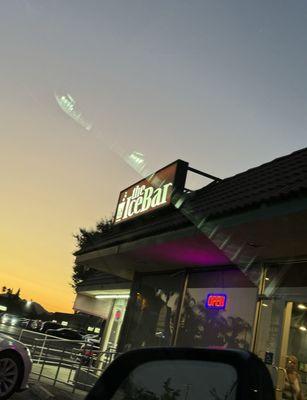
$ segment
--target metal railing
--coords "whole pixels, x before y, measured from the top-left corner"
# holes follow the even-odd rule
[[[58,338],[45,334],[26,330],[22,330],[19,336],[19,340],[27,346],[30,350],[33,363],[31,375],[32,379],[39,381],[43,381],[70,391],[73,393],[76,391],[88,392],[101,374],[114,359],[119,354],[113,349],[108,347],[107,351],[102,352],[98,346],[89,342],[70,340]]]

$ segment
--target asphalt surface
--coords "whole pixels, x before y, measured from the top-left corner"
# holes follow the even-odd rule
[[[38,384],[40,388],[44,388],[47,392],[41,392],[41,389],[34,392],[33,383],[30,383],[31,387],[32,388],[20,393],[15,393],[9,400],[47,400],[47,398],[51,399],[48,395],[48,393],[53,395],[52,400],[84,400],[86,396],[86,393],[78,391],[74,394],[65,390],[49,385],[43,385],[40,383]],[[47,397],[46,394],[47,393]]]
[[[39,400],[39,398],[34,395],[30,390],[26,390],[26,391],[20,393],[16,393],[9,399],[12,400]]]

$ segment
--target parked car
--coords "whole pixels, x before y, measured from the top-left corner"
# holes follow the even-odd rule
[[[80,340],[80,342],[83,338],[83,337],[78,331],[68,328],[61,328],[59,329],[48,329],[46,332],[46,334],[54,336],[65,339],[74,340]]]
[[[39,321],[37,320],[30,319],[26,318],[22,318],[19,322],[19,326],[24,329],[31,330],[38,330],[39,325]]]
[[[61,325],[59,323],[52,321],[46,321],[42,323],[40,330],[41,333],[46,333],[47,330],[54,329],[52,330],[61,328]]]
[[[0,400],[8,399],[14,392],[25,390],[27,387],[27,382],[32,366],[32,362],[29,350],[20,342],[4,334],[0,334]]]
[[[43,324],[43,321],[41,320],[32,320],[30,324],[30,329],[38,331],[41,331],[41,328]]]
[[[27,318],[21,318],[19,321],[19,326],[24,329],[29,329],[29,325],[31,320]]]
[[[19,320],[20,322],[21,317],[18,316],[13,314],[7,313],[3,313],[1,317],[1,323],[4,324],[12,326],[16,326],[19,325]]]
[[[80,348],[75,348],[71,355],[71,359],[79,363],[84,366],[96,367],[100,353],[100,349],[99,345],[87,341],[87,342],[82,344]]]
[[[87,366],[96,367],[98,359],[100,352],[100,342],[101,340],[97,334],[88,334],[83,336],[83,342],[80,347],[76,346],[73,350],[71,355],[71,359],[77,362],[82,364],[80,365]]]
[[[97,343],[99,342],[100,344],[100,340],[99,335],[95,334],[87,334],[83,336],[83,338],[86,342],[97,341]]]

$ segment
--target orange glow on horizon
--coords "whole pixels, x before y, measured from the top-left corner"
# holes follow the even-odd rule
[[[55,141],[46,145],[45,140],[34,134],[28,135],[14,143],[9,133],[1,143],[6,149],[0,161],[1,196],[0,219],[1,223],[0,238],[0,293],[3,286],[13,288],[15,293],[20,287],[22,298],[35,301],[43,306],[47,311],[72,312],[75,294],[70,284],[74,261],[73,252],[77,250],[74,236],[80,227],[93,227],[101,218],[111,215],[111,211],[115,206],[118,193],[115,187],[110,199],[104,195],[105,183],[97,187],[91,179],[93,169],[98,170],[96,162],[93,156],[91,162],[85,166],[80,164],[80,154],[87,152],[94,153],[96,142],[90,142],[88,151],[85,147],[80,151],[80,142],[72,146],[69,139],[61,141],[61,146]],[[112,182],[112,171],[108,177]],[[104,210],[101,206],[105,197]],[[44,153],[40,153],[40,148],[44,148]]]

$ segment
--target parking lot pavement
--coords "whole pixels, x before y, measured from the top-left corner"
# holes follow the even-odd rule
[[[9,400],[84,400],[86,394],[85,394],[75,393],[68,392],[60,388],[51,385],[39,383],[30,383],[30,388],[23,392],[19,393],[15,393]]]
[[[41,400],[33,394],[30,390],[26,390],[26,391],[19,393],[15,393],[11,398],[11,400]]]

